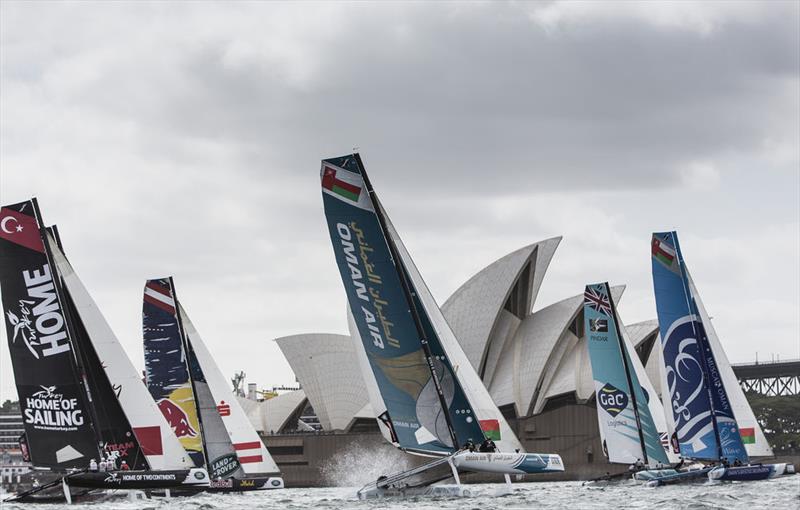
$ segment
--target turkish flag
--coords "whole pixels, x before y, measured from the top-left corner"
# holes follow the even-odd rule
[[[37,222],[35,217],[4,207],[0,209],[0,238],[7,240],[11,242],[41,253],[45,252]]]

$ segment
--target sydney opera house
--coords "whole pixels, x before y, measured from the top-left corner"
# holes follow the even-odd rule
[[[560,478],[580,479],[621,469],[608,465],[602,453],[597,424],[592,377],[583,330],[583,294],[570,297],[532,312],[538,292],[561,239],[557,237],[535,243],[508,254],[483,269],[458,288],[441,307],[444,314],[470,361],[483,380],[495,402],[512,425],[528,451],[559,453],[569,469]],[[266,442],[286,476],[313,483],[326,459],[367,441],[376,448],[383,444],[360,372],[352,338],[344,335],[311,333],[280,338],[276,341],[293,369],[302,389],[262,402],[247,402],[251,419],[264,434]],[[658,371],[657,322],[653,320],[625,326],[656,388],[661,385]],[[312,426],[324,432],[319,434],[290,434],[298,430],[311,430]],[[619,300],[624,290],[623,286],[612,288],[615,300]]]

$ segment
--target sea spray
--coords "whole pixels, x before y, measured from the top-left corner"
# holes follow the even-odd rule
[[[414,465],[410,456],[388,445],[381,444],[367,445],[351,444],[330,458],[321,468],[321,475],[327,485],[339,487],[360,487],[368,483],[373,482],[380,476],[393,474],[409,469]]]

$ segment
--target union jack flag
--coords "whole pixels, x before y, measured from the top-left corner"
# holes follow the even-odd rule
[[[584,298],[585,298],[584,303],[599,312],[610,317],[612,314],[610,301],[608,296],[600,292],[593,287],[587,287],[585,291]]]
[[[659,435],[660,443],[665,450],[665,451],[669,451],[670,449],[670,441],[669,434],[665,432],[660,432]]]

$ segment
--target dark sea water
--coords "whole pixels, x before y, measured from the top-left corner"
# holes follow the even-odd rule
[[[428,497],[358,501],[355,487],[340,487],[319,489],[288,489],[236,495],[205,494],[192,497],[131,501],[125,499],[68,506],[53,504],[41,505],[2,504],[3,510],[29,509],[58,510],[85,508],[99,508],[113,510],[153,509],[166,510],[196,510],[325,509],[409,509],[424,510],[473,509],[477,510],[556,509],[717,509],[768,510],[800,509],[800,474],[758,482],[685,485],[652,488],[628,483],[603,487],[584,487],[580,482],[514,483],[512,493],[507,495],[503,484],[469,485],[472,497],[434,498]]]

